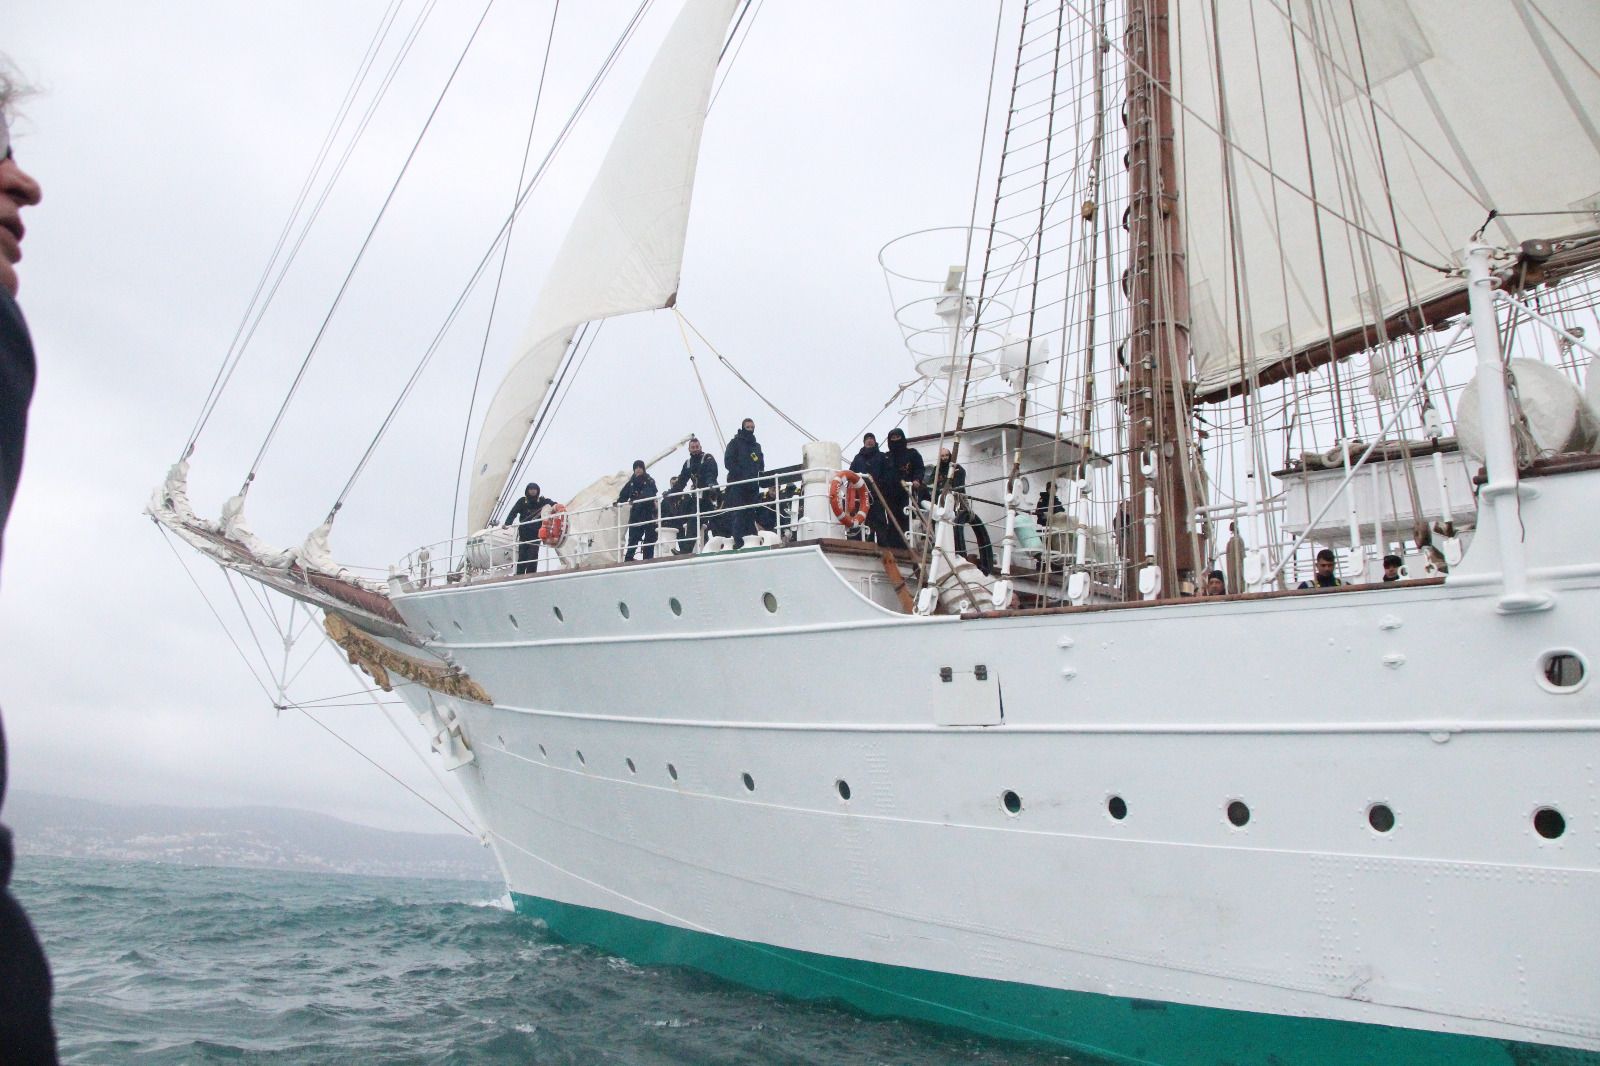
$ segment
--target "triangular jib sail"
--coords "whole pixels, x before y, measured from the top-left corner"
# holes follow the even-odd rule
[[[516,357],[487,408],[472,468],[468,514],[470,526],[478,529],[491,521],[493,508],[576,329],[585,322],[669,305],[677,292],[698,150],[716,66],[738,0],[688,0],[646,74],[556,258]]]

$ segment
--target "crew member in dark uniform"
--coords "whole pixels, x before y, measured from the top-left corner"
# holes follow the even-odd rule
[[[691,437],[688,443],[689,455],[685,461],[677,478],[679,490],[690,494],[686,500],[693,505],[681,514],[679,545],[679,552],[691,551],[698,539],[700,518],[710,510],[706,491],[718,483],[719,470],[714,457],[705,453],[697,437]]]
[[[862,447],[851,461],[850,470],[871,480],[866,526],[872,531],[874,541],[887,547],[903,546],[903,542],[889,521],[880,496],[887,493],[887,487],[890,477],[887,460],[878,444],[875,434],[869,432],[863,435]]]
[[[945,495],[953,493],[955,512],[953,529],[957,554],[966,555],[966,542],[963,526],[971,526],[978,548],[980,569],[986,574],[992,574],[995,560],[992,544],[985,525],[972,510],[965,493],[966,483],[966,472],[963,466],[952,461],[951,448],[940,449],[940,458],[935,472],[933,494],[935,502],[942,505]]]
[[[630,503],[626,559],[632,559],[637,549],[644,560],[653,559],[657,533],[657,485],[647,472],[643,459],[633,462],[633,475],[620,491],[616,503]]]
[[[1298,585],[1299,589],[1343,587],[1344,583],[1336,574],[1337,558],[1331,549],[1325,548],[1318,551],[1316,557],[1313,577],[1307,581],[1303,581]]]
[[[904,431],[898,427],[890,431],[886,439],[888,447],[886,458],[890,482],[885,487],[885,497],[895,518],[908,533],[913,528],[912,521],[905,511],[913,499],[920,500],[927,497],[925,461],[917,450],[907,445]]]
[[[754,434],[754,419],[747,418],[742,421],[740,429],[729,442],[725,451],[724,464],[728,479],[725,501],[731,512],[732,528],[737,547],[743,547],[743,538],[756,534],[756,518],[753,506],[759,502],[759,486],[753,481],[765,472],[763,451]]]
[[[28,408],[36,379],[34,353],[26,323],[15,300],[19,283],[13,264],[20,258],[21,208],[39,203],[41,186],[18,166],[12,153],[9,132],[10,104],[18,91],[0,65],[0,535],[4,530],[20,476]],[[26,915],[9,890],[14,856],[9,830],[0,825],[0,1058],[9,1063],[56,1064],[56,1041],[50,1017],[51,977],[44,953]],[[0,729],[0,803],[7,783],[5,737]]]
[[[518,521],[518,558],[516,574],[535,572],[540,549],[541,513],[543,508],[555,502],[542,496],[538,483],[530,483],[526,486],[524,496],[518,499],[508,512],[503,523],[504,527]]]

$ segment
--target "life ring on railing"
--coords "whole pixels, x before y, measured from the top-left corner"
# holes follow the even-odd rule
[[[832,512],[847,530],[865,522],[870,504],[871,491],[866,478],[854,471],[844,470],[834,474],[830,480],[829,499]]]
[[[539,535],[540,540],[545,544],[553,546],[559,543],[565,535],[566,529],[566,508],[557,502],[550,506],[550,514],[541,520]]]

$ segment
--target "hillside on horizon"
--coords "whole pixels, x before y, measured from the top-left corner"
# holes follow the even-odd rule
[[[5,796],[4,822],[12,829],[18,854],[165,862],[184,865],[223,866],[366,875],[500,881],[500,874],[490,850],[466,835],[398,832],[363,826],[320,813],[280,807],[186,807],[144,804],[120,805],[16,789]]]

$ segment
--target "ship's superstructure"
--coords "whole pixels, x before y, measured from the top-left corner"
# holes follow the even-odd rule
[[[1516,0],[1467,13],[1442,0],[1220,4],[1186,0],[1007,4],[1001,13],[1012,77],[986,135],[987,218],[885,246],[882,260],[917,375],[900,423],[925,461],[921,478],[861,477],[834,440],[707,492],[672,485],[641,520],[606,476],[522,528],[497,525],[589,322],[675,304],[701,127],[737,0],[686,0],[622,123],[488,413],[467,483],[469,534],[417,548],[380,580],[358,578],[331,558],[330,518],[297,550],[277,552],[250,534],[240,492],[211,523],[186,500],[187,454],[150,504],[155,519],[221,564],[319,609],[342,652],[410,705],[475,808],[518,906],[560,933],[651,962],[690,964],[765,988],[1064,1045],[1128,1062],[1600,1062],[1600,697],[1591,676],[1600,655],[1600,377],[1594,351],[1600,242],[1600,23],[1581,0]],[[628,529],[649,524],[656,557],[627,559]],[[1507,121],[1509,94],[1540,102]]]

